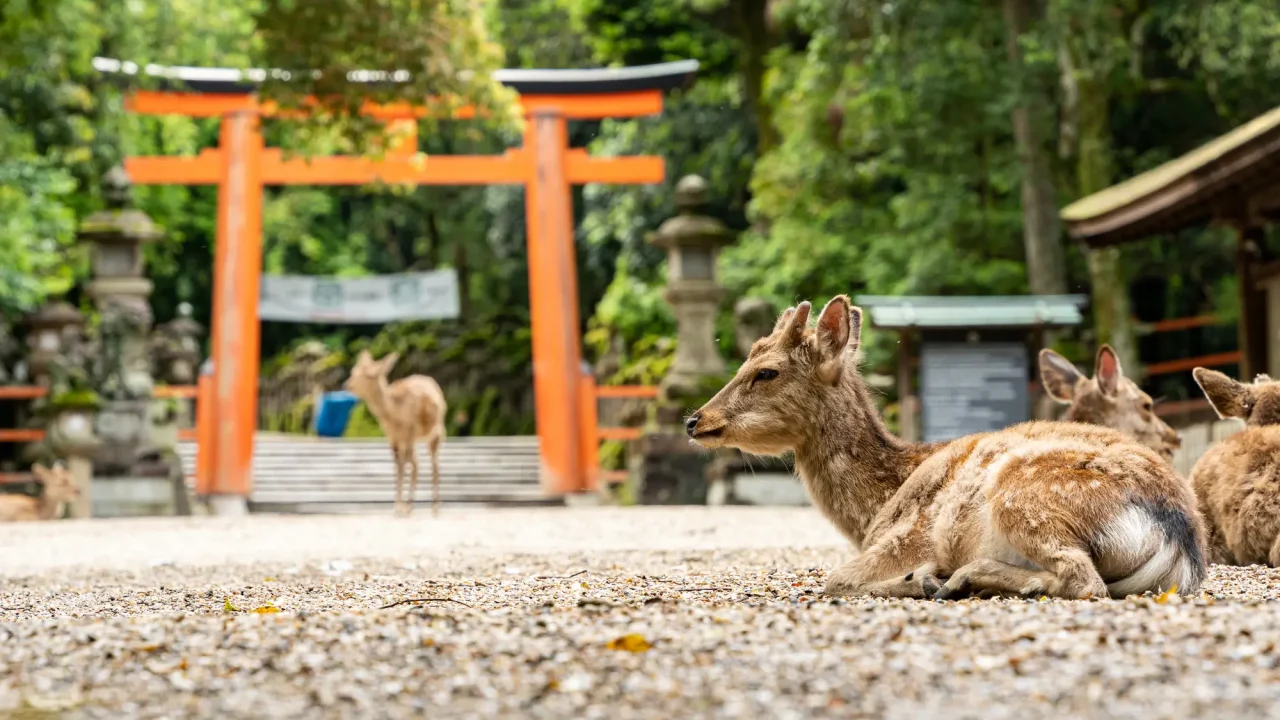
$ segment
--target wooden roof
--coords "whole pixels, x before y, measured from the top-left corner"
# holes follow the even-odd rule
[[[874,296],[860,295],[854,301],[868,312],[872,327],[888,329],[939,329],[1065,327],[1079,325],[1083,320],[1082,309],[1089,299],[1084,295],[1006,296]]]
[[[1274,212],[1280,205],[1280,196],[1272,197],[1271,186],[1280,181],[1280,108],[1276,108],[1176,159],[1070,204],[1061,211],[1061,216],[1070,234],[1092,246],[1115,245],[1212,221]]]

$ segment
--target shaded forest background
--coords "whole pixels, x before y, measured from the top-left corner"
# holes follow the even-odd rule
[[[101,206],[97,179],[124,154],[191,154],[217,143],[217,122],[128,116],[116,88],[91,71],[94,54],[162,64],[282,67],[282,57],[311,67],[423,67],[412,90],[485,94],[493,88],[456,85],[456,68],[626,66],[695,57],[702,64],[695,85],[671,97],[661,118],[573,124],[572,142],[597,154],[659,154],[669,163],[665,186],[588,186],[575,193],[580,298],[588,359],[607,357],[608,382],[656,382],[671,359],[674,321],[661,295],[665,258],[643,238],[673,211],[673,183],[689,172],[708,179],[716,215],[743,234],[721,257],[721,279],[730,292],[721,317],[721,349],[732,357],[731,302],[748,294],[785,305],[838,293],[917,294],[1091,293],[1095,324],[1058,342],[1077,361],[1099,340],[1120,344],[1126,365],[1234,349],[1233,236],[1210,227],[1090,255],[1065,238],[1056,210],[1076,198],[1159,164],[1280,104],[1280,5],[1256,0],[898,0],[474,0],[321,0],[307,14],[285,0],[183,0],[113,3],[91,0],[13,1],[0,14],[0,311],[13,320],[53,294],[89,307],[78,291],[89,267],[73,236],[77,220]],[[405,353],[397,371],[436,374],[451,397],[451,433],[532,432],[524,205],[522,188],[314,188],[272,189],[265,208],[265,270],[269,273],[356,275],[453,267],[461,277],[463,316],[457,321],[356,328],[269,324],[263,326],[264,382],[270,384],[304,359],[336,377],[359,348]],[[139,205],[169,232],[146,256],[157,322],[170,319],[184,300],[209,324],[216,188],[148,187],[135,190]],[[519,139],[511,122],[442,122],[422,128],[420,146],[427,154],[498,153]],[[356,150],[362,129],[349,121],[340,128],[271,124],[267,143],[315,152]],[[1129,321],[1217,313],[1226,326],[1138,339]],[[871,334],[868,363],[891,372],[891,339]],[[1161,378],[1147,389],[1172,400],[1194,391],[1182,377]]]

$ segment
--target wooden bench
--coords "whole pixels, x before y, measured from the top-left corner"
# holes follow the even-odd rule
[[[263,512],[345,512],[390,509],[394,501],[394,467],[390,448],[383,438],[350,438],[334,439],[261,433],[256,437],[253,467],[254,484],[249,502],[252,510]],[[440,495],[442,504],[458,505],[561,504],[562,500],[546,498],[541,488],[539,446],[536,436],[447,438],[440,451]],[[419,446],[420,477],[415,502],[425,507],[431,502],[430,457],[424,446]],[[179,444],[179,452],[189,484],[194,484],[196,444],[185,442]]]

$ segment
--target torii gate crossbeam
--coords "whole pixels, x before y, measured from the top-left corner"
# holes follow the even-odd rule
[[[285,158],[279,149],[265,147],[258,118],[277,112],[269,103],[260,102],[241,72],[227,69],[146,67],[145,72],[165,78],[166,89],[131,92],[127,109],[140,114],[221,118],[219,146],[192,157],[131,157],[124,166],[134,184],[218,185],[212,329],[216,424],[206,494],[246,502],[252,488],[253,439],[257,423],[263,187],[270,185],[361,185],[373,182],[455,185],[516,184],[525,185],[536,413],[545,491],[555,495],[592,490],[596,479],[587,472],[592,449],[583,446],[579,373],[581,356],[570,185],[590,183],[661,183],[665,174],[661,157],[598,158],[568,147],[567,120],[659,115],[665,91],[690,83],[698,66],[695,60],[632,68],[591,70],[502,70],[493,77],[518,92],[527,123],[522,146],[498,156],[433,156],[424,160],[418,154],[416,120],[429,110],[407,105],[367,106],[366,113],[392,122],[395,140],[381,160],[359,157]],[[94,64],[100,71],[127,75],[138,66],[98,57]],[[467,118],[474,113],[464,108],[454,116]]]

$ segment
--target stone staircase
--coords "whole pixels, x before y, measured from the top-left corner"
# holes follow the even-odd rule
[[[394,502],[395,476],[391,450],[383,438],[321,438],[310,436],[257,433],[253,466],[254,486],[248,503],[251,511],[301,513],[390,512]],[[545,497],[540,482],[539,446],[537,436],[449,437],[440,450],[441,505],[563,505],[562,499]],[[420,477],[416,498],[417,508],[429,507],[431,501],[430,460],[425,445],[419,444]],[[194,442],[181,442],[178,447],[188,484],[194,483],[196,447]]]

